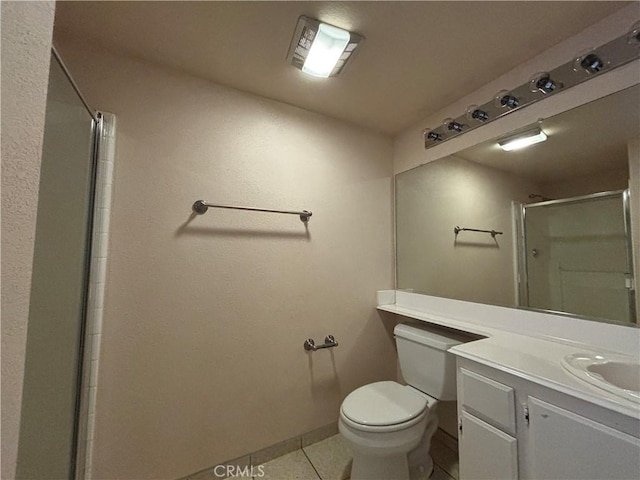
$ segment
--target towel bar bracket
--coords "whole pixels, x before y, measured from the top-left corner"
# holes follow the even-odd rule
[[[200,215],[204,214],[208,211],[208,207],[202,200],[198,200],[193,204],[192,208],[194,212]]]

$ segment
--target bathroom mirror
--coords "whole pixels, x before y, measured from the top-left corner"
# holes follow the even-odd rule
[[[496,305],[551,311],[629,325],[638,325],[633,273],[633,243],[637,248],[637,232],[631,232],[629,187],[635,195],[640,184],[637,142],[640,135],[640,84],[539,122],[521,131],[510,133],[444,158],[396,175],[396,226],[397,288],[436,296]],[[539,127],[547,136],[547,140],[519,150],[503,151],[500,142]]]

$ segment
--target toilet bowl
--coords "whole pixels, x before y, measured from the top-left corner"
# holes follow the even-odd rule
[[[344,401],[340,412],[339,431],[351,446],[355,459],[351,474],[351,479],[410,479],[410,471],[423,472],[426,479],[431,472],[433,465],[429,453],[430,440],[437,426],[437,419],[435,415],[436,400],[409,386],[404,386],[392,381],[385,381],[367,385],[352,392]],[[408,455],[419,447],[427,454],[421,455]]]
[[[429,453],[431,439],[437,428],[437,417],[435,413],[438,400],[455,400],[455,359],[446,351],[452,346],[462,343],[462,339],[442,335],[419,327],[400,324],[394,330],[401,370],[408,385],[402,385],[393,381],[382,381],[363,386],[350,393],[342,403],[339,419],[339,431],[353,450],[352,480],[408,480],[428,478],[433,469],[433,463]]]

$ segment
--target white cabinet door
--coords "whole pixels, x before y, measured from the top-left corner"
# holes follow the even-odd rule
[[[517,444],[516,439],[468,413],[462,410],[461,415],[462,430],[459,439],[460,473],[460,480],[510,480],[518,478],[517,455]]]
[[[620,479],[628,480],[640,478],[640,439],[631,436],[530,396],[528,402],[530,419],[529,432],[530,458],[533,478],[540,480],[576,479],[583,480],[605,479],[609,480]]]

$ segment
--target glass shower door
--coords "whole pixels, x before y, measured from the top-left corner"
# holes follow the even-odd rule
[[[56,56],[52,54],[49,80],[39,195],[25,367],[17,472],[17,479],[58,479],[74,477],[77,442],[79,394],[87,283],[89,246],[94,184],[94,119],[85,106]]]
[[[627,219],[628,206],[627,199],[628,191],[599,194],[524,206],[524,225],[528,307],[625,322],[635,322],[635,302],[631,288],[633,277],[630,252],[630,236]]]

